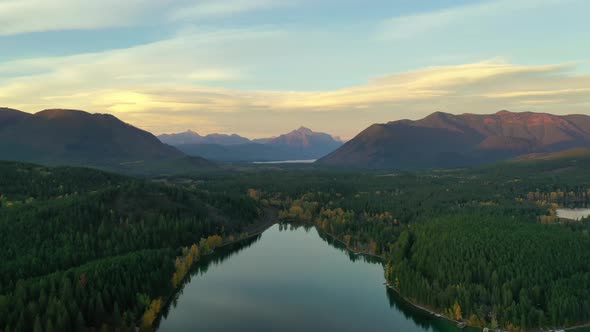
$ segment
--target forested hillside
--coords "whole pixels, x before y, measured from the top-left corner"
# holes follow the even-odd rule
[[[44,330],[69,331],[84,329],[149,329],[171,295],[200,256],[220,245],[242,239],[259,218],[262,210],[280,209],[279,219],[286,222],[304,222],[333,237],[352,250],[382,257],[388,284],[403,297],[432,311],[477,327],[500,327],[514,332],[535,328],[558,328],[589,323],[590,272],[586,247],[590,245],[590,220],[570,221],[555,216],[556,207],[585,207],[590,203],[590,181],[587,176],[590,159],[579,151],[573,154],[542,156],[482,168],[415,172],[393,172],[379,171],[357,172],[294,166],[245,166],[191,175],[142,180],[82,168],[51,168],[19,163],[0,163],[0,235],[0,325],[10,331]]]
[[[513,161],[483,168],[416,172],[356,172],[287,167],[259,169],[250,169],[232,177],[210,175],[203,187],[214,191],[223,188],[238,192],[248,190],[262,203],[282,209],[281,219],[288,222],[303,222],[315,225],[320,231],[332,235],[352,250],[383,257],[387,282],[406,299],[452,319],[466,322],[471,326],[519,331],[542,328],[560,328],[588,323],[590,319],[590,272],[587,248],[590,244],[590,219],[578,221],[561,220],[553,215],[556,206],[583,207],[590,203],[590,180],[587,175],[590,159],[578,153],[525,161]]]
[[[49,168],[19,163],[0,163],[0,262],[0,328],[9,331],[69,331],[100,328],[130,330],[140,325],[142,316],[173,291],[172,275],[185,268],[175,263],[176,256],[186,256],[180,249],[197,243],[196,250],[205,253],[227,236],[237,236],[258,218],[259,210],[256,203],[245,195],[217,194],[187,187],[181,188],[171,184],[161,184],[124,177],[94,170],[77,168]]]

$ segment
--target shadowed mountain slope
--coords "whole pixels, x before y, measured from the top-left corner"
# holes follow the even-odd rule
[[[189,158],[175,148],[160,142],[154,135],[123,122],[110,114],[92,114],[82,111],[58,109],[45,110],[34,114],[30,114],[8,109],[0,109],[0,160],[15,160],[54,165],[58,164],[87,166],[120,170],[139,168],[149,168],[152,163],[161,166],[183,159],[185,166],[196,166],[210,164],[206,161],[199,158]]]

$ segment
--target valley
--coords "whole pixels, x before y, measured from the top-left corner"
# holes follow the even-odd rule
[[[2,266],[1,324],[9,329],[32,328],[36,321],[64,330],[141,327],[142,331],[153,329],[169,300],[185,293],[177,290],[187,277],[222,246],[234,243],[251,243],[267,226],[278,222],[316,228],[320,235],[332,236],[352,250],[382,257],[383,265],[371,280],[353,278],[346,281],[352,284],[367,282],[384,296],[383,279],[403,297],[451,319],[464,321],[471,327],[497,327],[510,331],[576,326],[590,321],[586,311],[590,276],[586,267],[589,258],[582,248],[589,244],[590,220],[569,221],[550,218],[554,206],[581,206],[588,204],[590,188],[585,170],[590,166],[590,154],[543,159],[531,164],[529,160],[468,169],[398,172],[334,170],[293,165],[231,167],[194,174],[139,179],[84,168],[50,168],[20,163],[2,163],[0,222],[3,260],[12,263]],[[264,284],[276,283],[289,287],[269,275]],[[301,248],[281,249],[300,251],[312,245],[302,241]],[[395,318],[395,311],[382,316],[388,321]],[[313,264],[314,258],[305,257],[306,264]],[[341,282],[335,274],[330,282]]]
[[[323,161],[358,140],[354,139],[315,163],[270,161],[261,163],[213,162],[193,156],[160,142],[152,135],[110,117],[76,111],[50,110],[28,116],[16,111],[2,111],[5,135],[30,125],[53,133],[72,121],[88,129],[57,139],[52,133],[31,158],[49,166],[10,161],[0,162],[0,256],[6,263],[0,269],[0,326],[19,331],[43,329],[65,331],[92,330],[166,330],[198,328],[218,328],[219,319],[193,321],[191,315],[171,320],[190,280],[211,280],[210,292],[223,279],[235,284],[238,271],[222,277],[206,276],[202,266],[227,250],[248,245],[288,227],[314,229],[319,238],[350,250],[349,258],[374,257],[380,264],[363,267],[361,274],[379,268],[371,276],[313,275],[320,267],[335,266],[312,253],[288,260],[288,253],[320,248],[318,240],[280,240],[273,249],[254,254],[259,258],[270,253],[266,275],[252,276],[258,284],[243,285],[260,291],[243,295],[245,304],[264,301],[264,284],[276,295],[282,287],[294,287],[295,271],[282,276],[272,272],[282,264],[305,262],[299,269],[300,295],[313,284],[327,291],[344,282],[349,296],[366,286],[371,298],[357,297],[352,303],[366,302],[372,313],[382,312],[369,323],[387,328],[454,330],[459,323],[472,328],[499,328],[506,331],[529,331],[584,326],[590,321],[590,273],[586,248],[590,245],[590,217],[580,209],[590,204],[589,151],[583,139],[556,147],[522,151],[515,158],[497,160],[464,168],[407,168],[353,167],[348,164],[324,165]],[[226,299],[211,309],[213,296],[205,295],[207,317],[228,316],[233,325],[250,318],[249,326],[289,328],[290,320],[279,315],[276,321],[258,315],[257,309],[245,317],[231,316],[233,301]],[[324,322],[314,316],[318,309],[310,307],[309,318],[325,330],[345,330],[368,319],[359,316],[355,323],[333,321],[336,316],[356,317],[360,309],[343,314],[327,301]],[[281,146],[304,146],[313,132],[305,128],[277,139]],[[94,142],[92,136],[115,125],[125,143]],[[109,153],[116,159],[88,158],[80,152],[92,147],[94,156],[113,144],[120,148]],[[302,299],[284,293],[270,307],[302,305]],[[426,123],[447,125],[451,119],[438,113]],[[226,140],[243,138],[215,136],[201,139],[225,140],[224,147],[243,147],[242,143],[228,144]],[[10,138],[3,145],[33,146],[29,140]],[[72,149],[68,142],[77,141],[86,136],[82,150]],[[523,123],[528,126],[537,115],[525,114]],[[504,127],[504,132],[520,136],[514,127]],[[466,133],[455,121],[455,128],[446,132]],[[559,120],[560,132],[571,127]],[[86,165],[94,168],[52,165],[61,164]],[[513,113],[500,113],[497,117],[514,117]],[[142,161],[133,163],[135,150]],[[334,300],[343,294],[325,296]],[[249,267],[241,266],[243,277]]]
[[[590,57],[588,16],[590,1],[480,0],[367,1],[299,0],[0,0],[0,332],[272,332],[277,331],[344,332],[590,332]]]

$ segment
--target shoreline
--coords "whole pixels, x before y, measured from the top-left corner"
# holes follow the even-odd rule
[[[204,257],[215,254],[217,249],[223,248],[228,246],[233,245],[260,235],[278,222],[277,218],[278,214],[278,210],[271,208],[267,208],[262,218],[263,222],[254,224],[252,229],[246,230],[247,236],[224,243],[210,252],[201,256]],[[176,289],[165,299],[163,308],[166,308],[159,312],[151,327],[151,331],[156,331],[162,318],[164,313],[178,296],[182,290],[182,286]],[[185,281],[192,275],[188,272],[182,280],[183,287]],[[141,325],[138,330],[141,331]],[[199,264],[198,260],[195,264]]]
[[[432,315],[436,319],[443,320],[457,324],[460,322],[436,312],[429,308],[410,300],[402,295],[385,280],[384,284],[386,288],[392,291],[403,301],[416,309]],[[322,230],[315,225],[318,231],[328,236],[335,241],[341,244],[348,252],[359,255],[364,255],[379,259],[383,262],[385,260],[383,256],[377,255],[353,248],[349,247],[346,243],[333,234]],[[590,323],[586,323],[565,328],[550,329],[549,331],[557,331],[562,330],[575,332],[583,329],[590,328]],[[466,325],[465,329],[482,329],[482,328],[474,326]],[[530,330],[525,330],[525,332],[531,332],[546,331],[542,329],[534,329]],[[505,329],[500,331],[505,332]]]
[[[215,249],[217,249],[229,246],[260,235],[274,225],[283,222],[287,223],[296,222],[300,222],[293,220],[278,220],[278,211],[273,208],[266,208],[263,219],[265,220],[262,224],[257,224],[249,231],[247,236],[225,243]],[[460,322],[438,313],[427,307],[413,301],[401,295],[399,291],[392,287],[386,279],[383,285],[385,285],[387,290],[394,292],[398,298],[415,309],[430,315],[435,319],[452,323],[456,326]],[[386,261],[383,256],[374,254],[355,248],[349,246],[343,241],[333,234],[322,230],[314,224],[313,225],[317,231],[327,236],[342,246],[347,251],[352,254],[368,256],[373,258],[377,258],[382,262]],[[590,323],[586,323],[565,328],[551,329],[548,331],[555,331],[560,330],[577,332],[590,327]],[[168,308],[181,292],[181,288],[178,288],[173,294],[166,299],[164,307]],[[165,310],[162,310],[154,322],[153,331],[156,331]],[[465,329],[481,329],[480,327],[465,325]],[[529,332],[546,331],[542,329],[534,329],[530,330],[524,330]],[[215,250],[203,256],[208,256],[217,252]],[[190,273],[184,278],[183,283],[190,277]],[[464,329],[458,327],[456,329]]]
[[[461,322],[452,319],[434,311],[433,310],[412,301],[400,294],[400,292],[390,285],[386,278],[384,284],[386,288],[392,291],[402,300],[414,308],[432,315],[435,319],[445,320],[457,324]],[[364,251],[349,247],[346,243],[333,234],[319,229],[318,227],[317,230],[328,236],[338,243],[342,244],[347,251],[354,254],[368,256],[380,259],[382,263],[384,259],[383,256],[370,253]],[[466,328],[479,328],[467,325],[466,325]]]

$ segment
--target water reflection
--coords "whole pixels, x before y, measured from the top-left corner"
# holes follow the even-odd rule
[[[393,291],[385,287],[382,264],[379,258],[349,252],[343,244],[307,225],[289,224],[280,224],[274,226],[261,235],[220,250],[213,255],[203,257],[165,312],[160,325],[160,331],[189,331],[193,330],[216,331],[295,331],[310,330],[333,331],[380,331],[385,330],[414,332],[421,331],[458,331],[454,324],[439,319],[406,303]]]
[[[158,326],[162,318],[166,319],[171,309],[175,308],[178,304],[178,299],[182,297],[185,287],[190,284],[193,278],[206,274],[211,266],[215,266],[220,264],[244,250],[252,246],[256,242],[260,240],[261,235],[257,235],[236,243],[225,246],[217,249],[215,253],[211,255],[202,256],[199,261],[199,263],[194,266],[190,274],[185,279],[175,295],[163,311],[162,316],[157,323]]]
[[[345,245],[341,242],[335,239],[331,236],[321,232],[318,232],[319,237],[329,244],[334,248],[335,248],[347,255],[351,262],[357,262],[357,261],[375,264],[381,264],[382,266],[382,262],[379,257],[358,253],[353,252],[347,249]]]

